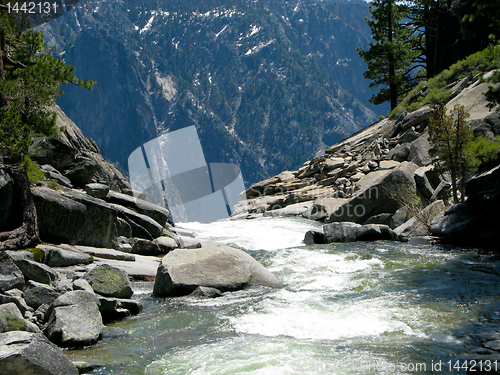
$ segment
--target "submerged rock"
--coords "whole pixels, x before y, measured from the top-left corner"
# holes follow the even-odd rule
[[[244,251],[230,247],[210,244],[199,249],[178,249],[171,252],[164,257],[162,263],[158,269],[153,292],[154,296],[177,296],[188,295],[200,286],[215,288],[222,292],[239,290],[252,285],[260,285],[277,288],[282,286],[275,276]]]
[[[214,288],[199,286],[201,287],[196,288],[189,296],[201,298],[214,298],[222,296],[222,294],[220,290]]]
[[[0,334],[0,375],[27,374],[60,375],[77,375],[78,371],[71,361],[63,354],[62,350],[54,345],[41,333],[32,333],[15,331]]]
[[[341,223],[334,223],[323,225],[324,243],[343,242],[367,241],[384,240],[396,240],[400,237],[387,225],[374,224],[362,225],[350,222],[343,222]]]

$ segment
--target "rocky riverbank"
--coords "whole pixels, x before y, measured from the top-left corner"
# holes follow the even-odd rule
[[[85,138],[75,124],[56,107],[58,126],[63,129],[57,137],[38,138],[30,150],[30,158],[39,165],[42,175],[31,191],[36,208],[41,239],[43,243],[34,248],[0,252],[0,374],[42,373],[47,374],[77,374],[79,369],[64,356],[60,348],[79,348],[95,344],[103,338],[105,324],[140,313],[143,306],[133,298],[131,280],[155,280],[154,292],[155,296],[178,296],[192,293],[199,297],[216,297],[227,291],[238,290],[254,284],[281,288],[281,283],[267,270],[242,250],[218,244],[200,242],[189,232],[176,228],[170,220],[168,210],[134,197],[127,181],[115,167],[103,159],[95,143]],[[0,169],[0,228],[7,230],[18,225],[19,213],[16,209],[16,185],[7,170]],[[87,368],[87,364],[80,364],[81,370]]]
[[[450,183],[446,174],[440,175],[434,169],[430,151],[428,124],[434,110],[428,105],[409,113],[404,112],[399,117],[380,121],[337,144],[326,149],[324,155],[306,162],[297,171],[287,171],[252,186],[241,195],[248,199],[240,203],[234,218],[254,218],[260,216],[301,216],[324,223],[323,231],[306,233],[305,243],[343,242],[380,239],[403,240],[424,237],[428,240],[444,240],[477,246],[490,246],[493,242],[495,229],[500,218],[498,167],[470,180],[467,186],[468,199],[462,205],[451,205],[448,190]],[[490,111],[483,93],[487,91],[490,84],[483,82],[483,74],[449,84],[452,99],[445,105],[449,111],[456,105],[463,105],[469,114],[468,124],[474,131],[475,135],[490,137],[500,134],[500,117],[498,112]]]
[[[103,338],[104,324],[142,312],[141,305],[133,297],[131,280],[154,280],[153,295],[157,297],[193,296],[208,298],[255,285],[279,289],[282,285],[278,279],[244,251],[230,246],[200,241],[171,222],[168,210],[135,197],[126,179],[115,167],[103,159],[95,143],[85,138],[80,131],[57,107],[59,127],[63,128],[59,136],[37,139],[29,152],[31,157],[39,166],[42,176],[31,190],[38,216],[40,235],[43,243],[34,248],[1,252],[0,257],[0,373],[42,372],[52,374],[73,374],[79,372],[60,349],[93,345]],[[233,219],[249,219],[261,216],[301,216],[323,223],[323,231],[309,231],[304,238],[306,244],[376,240],[434,241],[439,238],[477,245],[491,245],[499,218],[500,194],[498,166],[470,180],[467,186],[467,200],[459,205],[451,206],[447,194],[448,178],[433,171],[427,124],[434,111],[429,106],[404,114],[395,119],[385,119],[325,150],[325,154],[307,162],[297,171],[288,171],[254,185],[241,194],[248,199],[238,205]],[[471,115],[469,124],[477,134],[492,136],[500,133],[500,118],[498,112],[490,112],[482,95],[488,87],[479,76],[462,82],[447,107],[462,104]],[[7,170],[0,169],[0,225],[5,231],[19,224],[19,213],[16,209],[16,185]],[[479,340],[491,342],[486,347],[496,353],[496,335],[478,333]]]

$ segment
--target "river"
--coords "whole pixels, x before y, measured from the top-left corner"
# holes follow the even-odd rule
[[[182,226],[196,232],[198,237],[236,244],[244,248],[277,276],[286,286],[282,289],[254,288],[226,294],[216,299],[200,299],[189,297],[167,299],[151,297],[152,283],[134,283],[135,295],[145,306],[143,313],[114,324],[106,339],[91,348],[66,352],[71,359],[105,363],[104,367],[94,370],[93,374],[214,374],[452,374],[465,373],[462,361],[477,353],[479,345],[474,333],[500,322],[500,260],[490,254],[479,254],[470,249],[392,242],[378,242],[305,246],[301,242],[307,230],[321,227],[316,222],[293,218],[262,218],[247,221],[222,221],[209,224],[187,223]]]

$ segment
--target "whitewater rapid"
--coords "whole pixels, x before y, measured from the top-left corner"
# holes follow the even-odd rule
[[[218,241],[242,247],[274,273],[285,285],[283,289],[254,288],[226,294],[216,299],[199,299],[191,297],[161,299],[150,297],[151,283],[136,284],[136,296],[145,306],[144,313],[115,324],[127,334],[119,339],[107,340],[86,351],[85,355],[98,361],[104,358],[111,363],[95,372],[99,374],[304,374],[456,374],[460,371],[436,371],[435,362],[461,360],[476,349],[469,332],[486,319],[498,318],[496,299],[500,284],[495,259],[488,255],[480,256],[467,250],[426,245],[417,246],[396,242],[378,242],[305,246],[302,241],[307,230],[320,228],[318,223],[294,218],[263,218],[245,221],[222,221],[209,224],[183,223],[179,225],[195,232],[198,238]],[[78,359],[82,351],[70,353]]]

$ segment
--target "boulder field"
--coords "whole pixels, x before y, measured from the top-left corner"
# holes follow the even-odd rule
[[[454,241],[464,244],[487,246],[494,243],[495,224],[499,222],[499,206],[500,196],[498,167],[470,180],[466,188],[467,201],[459,205],[451,205],[449,193],[450,181],[448,174],[439,174],[434,170],[433,159],[429,153],[430,149],[428,123],[435,110],[427,105],[409,113],[404,112],[394,119],[386,118],[366,128],[343,141],[324,150],[324,154],[304,163],[297,171],[286,171],[252,186],[240,195],[246,199],[235,207],[233,219],[252,218],[262,216],[299,216],[325,223],[323,231],[306,233],[305,243],[340,242],[383,239],[404,240],[408,238],[435,235],[441,240]],[[490,111],[483,93],[488,90],[488,84],[481,81],[482,75],[460,81],[459,89],[455,90],[446,108],[450,110],[456,105],[463,105],[469,114],[468,124],[476,135],[491,137],[500,134],[500,116],[498,111]]]
[[[36,248],[0,251],[0,374],[77,374],[78,370],[65,356],[60,348],[77,348],[95,344],[102,339],[106,324],[142,312],[142,305],[133,298],[132,280],[156,280],[154,285],[155,297],[178,296],[191,293],[198,298],[215,298],[226,292],[254,286],[282,287],[281,283],[268,271],[244,251],[215,244],[203,244],[188,231],[177,228],[171,221],[169,210],[135,197],[128,182],[114,166],[104,160],[94,142],[85,138],[77,126],[57,107],[53,110],[58,113],[57,124],[63,129],[57,137],[37,138],[30,149],[30,157],[39,167],[43,177],[31,190],[37,213],[41,242]],[[0,231],[11,229],[19,221],[15,188],[12,177],[0,165]]]

